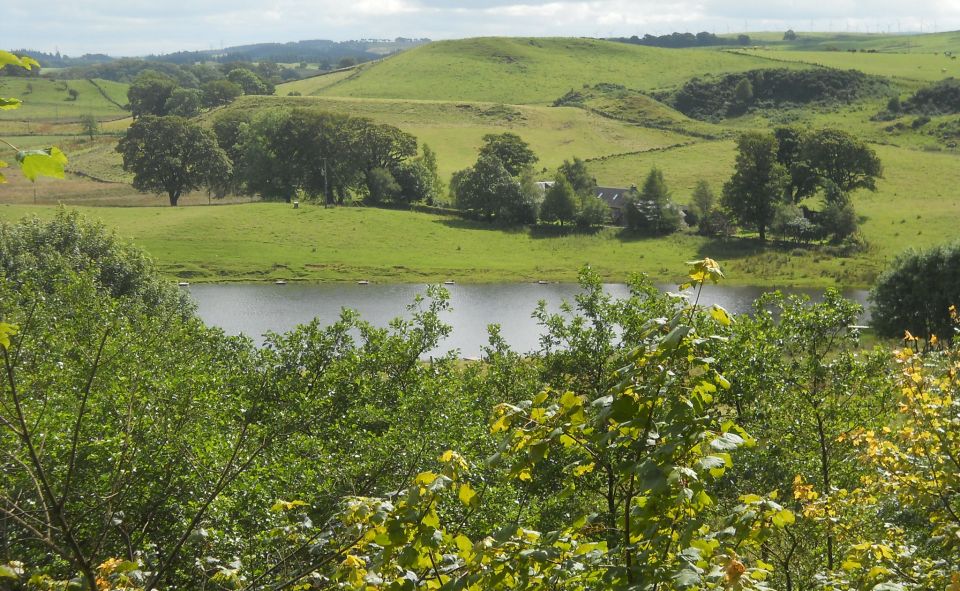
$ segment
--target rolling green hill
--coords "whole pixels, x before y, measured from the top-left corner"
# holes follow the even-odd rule
[[[515,104],[548,104],[570,90],[603,82],[619,84],[643,90],[651,90],[674,86],[692,77],[713,73],[742,71],[765,66],[764,59],[725,51],[683,50],[644,47],[620,43],[580,38],[476,38],[461,40],[436,42],[399,54],[362,70],[360,74],[320,91],[327,95],[349,97],[481,101]]]

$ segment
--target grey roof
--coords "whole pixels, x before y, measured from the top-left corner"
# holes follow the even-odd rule
[[[623,207],[623,203],[626,201],[627,195],[630,189],[628,188],[596,187],[597,197],[603,200],[609,207],[618,209]]]

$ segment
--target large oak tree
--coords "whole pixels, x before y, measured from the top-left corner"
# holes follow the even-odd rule
[[[143,116],[132,125],[116,148],[123,156],[123,169],[134,173],[133,187],[140,191],[168,195],[171,206],[176,206],[183,193],[202,188],[215,186],[219,179],[227,178],[231,171],[231,163],[225,152],[219,147],[214,134],[181,117],[173,116],[165,117]]]

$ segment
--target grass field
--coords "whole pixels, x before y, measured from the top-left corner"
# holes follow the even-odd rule
[[[127,85],[103,80],[90,81],[86,80],[75,80],[63,81],[38,78],[7,78],[0,78],[0,95],[20,98],[24,103],[19,109],[8,111],[0,111],[0,126],[9,121],[28,121],[40,123],[61,123],[78,121],[81,115],[90,114],[102,120],[122,118],[129,114],[117,105],[127,104],[126,93]],[[79,93],[76,100],[70,100],[69,89],[74,89]]]
[[[937,81],[947,77],[960,77],[960,60],[938,53],[915,51],[911,53],[855,53],[844,51],[777,51],[762,48],[737,50],[737,53],[774,61],[779,65],[798,63],[808,64],[848,70],[855,69],[868,74],[926,82]]]
[[[652,90],[677,85],[692,77],[719,72],[742,71],[765,66],[766,61],[752,56],[714,50],[674,50],[587,39],[561,38],[480,38],[464,40],[436,42],[407,51],[364,69],[359,75],[332,86],[321,92],[335,96],[463,101],[482,101],[515,104],[548,104],[570,90],[603,82],[620,84],[644,90]]]
[[[794,41],[783,41],[784,31],[777,32],[751,32],[750,36],[754,44],[761,44],[785,50],[813,51],[840,50],[874,50],[880,52],[899,53],[960,51],[960,31],[919,34],[814,32],[796,31],[798,38]]]
[[[362,208],[324,208],[307,204],[296,211],[288,205],[263,203],[212,207],[150,208],[80,208],[87,217],[98,219],[147,250],[167,276],[194,281],[316,280],[321,281],[437,282],[449,279],[464,282],[574,280],[579,268],[588,264],[609,281],[622,281],[636,271],[664,281],[680,280],[687,260],[713,255],[725,265],[732,283],[777,286],[867,286],[880,264],[873,255],[847,259],[825,256],[814,251],[792,247],[759,249],[750,241],[714,241],[686,233],[659,239],[637,239],[622,235],[620,229],[608,229],[595,234],[556,235],[555,229],[526,228],[506,231],[481,223],[420,213]],[[52,216],[57,207],[0,206],[0,219],[11,220],[27,215]]]

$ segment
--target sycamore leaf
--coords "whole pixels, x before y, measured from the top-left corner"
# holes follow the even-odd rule
[[[795,522],[795,517],[792,511],[786,509],[782,509],[772,516],[772,522],[777,528],[782,528]]]
[[[0,67],[11,65],[22,67],[29,70],[33,67],[39,68],[40,64],[34,59],[27,56],[19,57],[9,52],[0,49]]]
[[[733,322],[732,318],[728,312],[722,307],[716,304],[714,304],[711,309],[711,314],[712,318],[724,326],[729,326]]]
[[[688,275],[695,283],[703,283],[709,280],[713,283],[718,283],[724,276],[719,265],[715,260],[708,258],[695,261],[690,261],[687,263],[690,267]]]
[[[480,502],[476,492],[474,490],[468,483],[462,483],[459,488],[458,495],[459,500],[467,507],[474,507]]]
[[[24,174],[29,180],[34,181],[40,176],[59,178],[64,178],[64,168],[67,163],[67,156],[58,147],[51,147],[46,149],[34,150],[23,150],[18,152],[16,157]]]
[[[10,337],[16,335],[18,331],[17,326],[4,322],[0,322],[0,347],[7,349],[11,345]]]
[[[300,500],[288,501],[279,500],[271,506],[270,510],[274,512],[280,512],[289,511],[297,507],[307,506],[306,502]]]
[[[8,98],[0,97],[0,110],[11,110],[19,108],[23,102],[21,100],[14,98]]]
[[[19,578],[15,570],[5,565],[0,564],[0,579],[4,578],[8,578],[16,580]]]
[[[576,466],[573,470],[573,474],[576,478],[584,475],[593,471],[595,467],[595,463],[592,462],[584,465]]]

